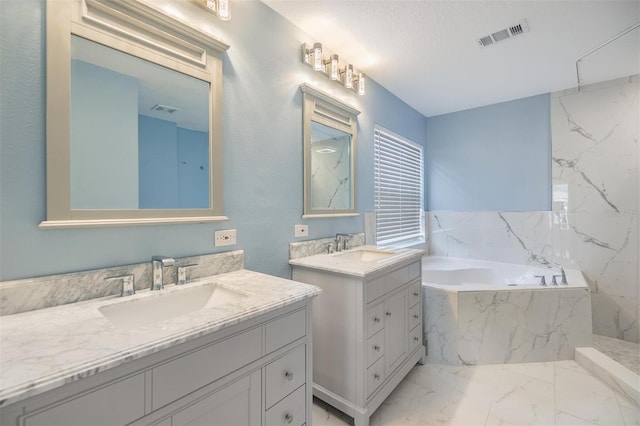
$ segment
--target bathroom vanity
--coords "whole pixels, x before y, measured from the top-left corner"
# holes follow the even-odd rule
[[[164,291],[142,292],[126,297],[112,296],[1,317],[2,356],[0,400],[0,425],[40,425],[156,425],[171,426],[191,424],[297,425],[310,424],[311,409],[311,300],[321,291],[316,287],[241,269],[235,271],[202,278],[181,286],[166,286]],[[191,312],[173,312],[173,305],[191,306]],[[141,316],[136,322],[126,318],[135,311]]]
[[[293,280],[313,284],[322,288],[322,296],[314,303],[313,320],[313,358],[313,389],[314,395],[354,418],[356,426],[368,426],[370,415],[374,412],[417,362],[424,362],[425,352],[422,340],[421,250],[402,249],[385,251],[369,246],[360,246],[353,250],[330,254],[322,254],[290,260]]]

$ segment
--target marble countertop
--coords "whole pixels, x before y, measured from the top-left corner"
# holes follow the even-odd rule
[[[368,245],[363,245],[350,250],[328,254],[319,254],[290,260],[289,264],[293,266],[322,270],[340,274],[362,277],[378,272],[402,262],[421,258],[424,254],[424,250],[412,249],[385,248]],[[375,253],[372,257],[372,260],[359,260],[355,258],[359,252],[390,253],[386,256],[375,260]]]
[[[311,297],[318,295],[321,290],[317,287],[242,269],[236,271],[199,279],[182,286],[168,285],[160,292],[140,291],[134,296],[124,298],[113,296],[0,317],[0,407],[10,404],[159,351]],[[98,308],[141,298],[159,297],[162,292],[178,292],[184,289],[207,285],[213,283],[246,296],[236,301],[200,310],[192,313],[149,324],[143,321],[127,329],[116,326],[101,314]]]

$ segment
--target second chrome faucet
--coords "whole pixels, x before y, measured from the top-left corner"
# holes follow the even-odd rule
[[[164,288],[163,283],[163,268],[166,267],[175,265],[175,260],[172,258],[164,256],[152,256],[152,281],[151,290],[161,290]]]

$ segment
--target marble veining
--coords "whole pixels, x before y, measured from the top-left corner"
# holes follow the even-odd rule
[[[125,299],[114,296],[9,315],[2,317],[0,356],[2,363],[0,367],[0,407],[86,377],[238,323],[268,312],[317,295],[321,291],[317,287],[242,269],[204,278],[180,287],[169,285],[162,291],[180,291],[194,286],[216,284],[247,295],[235,301],[155,323],[133,324],[130,329],[123,329],[114,325],[101,314],[98,308],[111,304],[122,303]],[[156,292],[146,290],[126,299],[142,297],[157,297]]]
[[[8,315],[114,295],[119,295],[121,290],[121,283],[117,281],[107,281],[105,278],[133,273],[136,291],[147,289],[151,282],[151,261],[143,263],[33,278],[0,282],[0,315]],[[180,258],[176,258],[176,265],[197,264],[187,270],[188,279],[195,279],[242,269],[244,262],[244,253],[240,250],[228,252],[202,255]],[[177,267],[165,268],[163,279],[165,284],[175,283],[177,278]]]
[[[351,209],[351,188],[350,135],[312,142],[311,165],[311,175],[312,209]]]
[[[289,259],[295,259],[320,254],[327,253],[327,246],[335,242],[335,237],[317,239],[299,242],[294,242],[289,244]],[[354,248],[365,244],[365,233],[355,233],[350,241],[350,247]]]

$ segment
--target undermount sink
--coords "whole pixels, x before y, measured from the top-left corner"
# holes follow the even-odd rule
[[[395,254],[394,252],[374,250],[359,250],[355,251],[345,252],[337,254],[341,259],[367,262],[371,262],[379,260],[386,258]]]
[[[113,324],[121,328],[133,328],[196,312],[204,308],[209,308],[234,302],[247,296],[216,284],[206,284],[172,291],[162,290],[147,297],[135,298],[98,308],[101,314]]]

